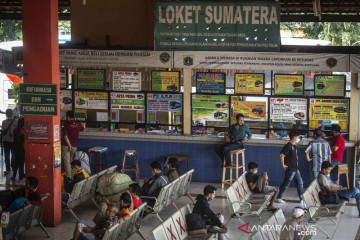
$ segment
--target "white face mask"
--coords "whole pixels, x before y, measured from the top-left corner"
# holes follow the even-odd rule
[[[330,177],[330,173],[325,175],[328,177]]]
[[[152,171],[152,174],[153,176],[156,175],[155,171]]]
[[[253,171],[254,174],[257,174],[258,172],[258,170]]]

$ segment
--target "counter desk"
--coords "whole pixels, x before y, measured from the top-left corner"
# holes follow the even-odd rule
[[[85,151],[92,147],[99,146],[108,146],[109,166],[117,165],[121,166],[123,155],[125,150],[136,150],[138,154],[140,173],[140,178],[150,177],[151,173],[150,164],[154,161],[158,161],[164,164],[164,156],[175,154],[182,154],[190,157],[190,167],[195,170],[192,181],[197,182],[220,183],[222,175],[222,162],[215,152],[215,148],[221,146],[224,142],[223,137],[211,136],[158,135],[152,134],[135,134],[104,132],[87,130],[86,132],[81,132],[78,144],[78,149]],[[251,160],[259,164],[259,173],[267,171],[270,185],[279,186],[282,181],[284,172],[280,164],[279,155],[282,148],[289,140],[283,139],[267,139],[262,135],[258,135],[254,134],[252,140],[246,143],[245,148],[245,156],[246,166]],[[298,143],[299,167],[304,183],[304,188],[310,184],[310,166],[305,157],[304,151],[310,140],[304,138]],[[344,163],[349,163],[349,172],[350,186],[354,185],[355,142],[346,142],[344,157]],[[180,164],[180,173],[186,172],[185,164]],[[341,178],[341,184],[345,185],[345,179]]]

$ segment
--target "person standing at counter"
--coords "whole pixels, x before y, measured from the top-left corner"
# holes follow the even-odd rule
[[[285,172],[284,178],[282,183],[280,189],[276,202],[279,203],[286,203],[282,200],[282,196],[284,192],[290,185],[293,179],[294,179],[298,194],[300,199],[303,192],[303,181],[300,172],[298,168],[298,163],[297,144],[300,140],[299,138],[299,134],[295,132],[290,132],[289,136],[291,140],[285,145],[280,154],[280,159],[281,165]]]
[[[238,114],[237,113],[236,118],[237,123],[231,126],[228,134],[225,138],[226,144],[216,149],[216,151],[221,161],[223,162],[225,156],[226,164],[226,166],[230,166],[232,165],[230,151],[244,148],[244,143],[251,139],[252,135],[252,134],[248,126],[249,125],[244,124],[244,115],[242,114]]]
[[[331,161],[333,169],[336,165],[337,165],[343,162],[343,155],[345,148],[345,141],[341,133],[340,134],[341,128],[340,126],[336,124],[337,125],[332,125],[331,129],[332,135],[333,136],[326,139],[333,142],[331,142],[332,153],[331,157],[332,161]]]

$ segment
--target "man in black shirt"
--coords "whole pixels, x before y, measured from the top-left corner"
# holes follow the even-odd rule
[[[279,193],[277,198],[277,202],[282,203],[286,203],[282,199],[283,192],[289,187],[293,179],[294,179],[297,190],[299,198],[303,192],[303,183],[298,167],[298,162],[297,147],[296,145],[299,140],[299,134],[295,132],[289,133],[290,141],[285,145],[280,154],[280,159],[282,167],[285,171],[285,175],[282,184],[281,184]]]

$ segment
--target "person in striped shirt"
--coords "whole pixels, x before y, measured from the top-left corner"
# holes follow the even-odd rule
[[[315,140],[310,142],[307,147],[305,151],[305,154],[306,158],[310,163],[310,175],[311,181],[312,181],[317,178],[318,175],[321,170],[321,164],[326,161],[329,161],[331,164],[331,155],[332,153],[331,148],[328,142],[322,138],[322,132],[320,129],[316,129],[315,128],[314,133]]]

